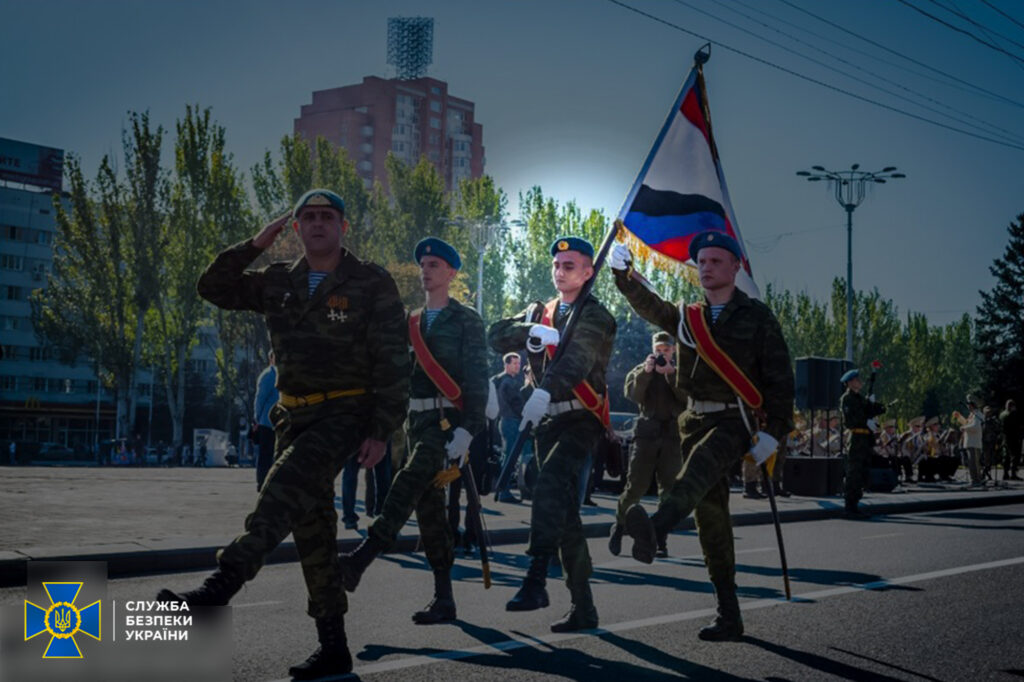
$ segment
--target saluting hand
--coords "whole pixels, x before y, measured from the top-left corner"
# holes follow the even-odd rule
[[[260,232],[253,238],[253,245],[261,249],[265,249],[272,245],[291,217],[291,210],[272,220],[262,228]]]

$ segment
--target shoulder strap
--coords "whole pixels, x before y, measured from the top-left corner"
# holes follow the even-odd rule
[[[715,341],[704,314],[704,304],[699,302],[685,305],[684,314],[688,330],[692,335],[698,354],[732,389],[752,409],[759,410],[763,403],[762,395],[755,385]]]
[[[458,409],[462,410],[461,388],[434,357],[424,339],[420,327],[420,320],[424,309],[420,308],[411,312],[409,316],[408,327],[409,335],[417,362],[444,397],[451,401]]]

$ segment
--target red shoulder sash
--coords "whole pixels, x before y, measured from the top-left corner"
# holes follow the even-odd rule
[[[461,388],[434,357],[430,351],[423,337],[420,327],[420,320],[424,309],[420,308],[410,313],[408,322],[410,339],[417,361],[423,369],[426,374],[439,390],[443,396],[452,402],[458,409],[462,410]]]
[[[684,307],[685,320],[696,344],[696,349],[699,355],[740,397],[752,409],[757,410],[761,408],[763,401],[761,393],[746,375],[715,341],[705,316],[703,303],[692,303]]]

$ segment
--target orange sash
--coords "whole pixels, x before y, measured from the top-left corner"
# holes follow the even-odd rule
[[[420,327],[420,321],[423,309],[421,308],[410,313],[408,324],[410,339],[418,362],[428,377],[440,391],[442,395],[450,401],[461,411],[463,406],[461,394],[461,388],[433,356],[423,337]]]
[[[572,389],[577,399],[607,428],[610,424],[610,409],[609,402],[601,395],[584,379]],[[546,326],[553,326],[552,322],[558,303],[557,297],[544,306],[540,323]],[[548,345],[546,349],[548,360],[554,357],[556,347]]]
[[[686,323],[694,339],[699,356],[736,392],[747,405],[756,410],[761,408],[763,401],[761,393],[745,374],[715,341],[705,316],[703,303],[693,303],[685,306],[684,312]]]

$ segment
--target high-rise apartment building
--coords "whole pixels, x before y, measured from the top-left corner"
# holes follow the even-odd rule
[[[475,122],[473,102],[449,95],[447,83],[427,77],[410,80],[372,77],[364,77],[363,83],[314,92],[311,104],[302,106],[300,117],[294,120],[294,131],[312,143],[319,135],[347,151],[368,188],[377,178],[387,187],[385,159],[389,151],[410,165],[415,165],[423,155],[434,164],[450,192],[457,187],[462,179],[482,177],[485,163],[481,124]]]

